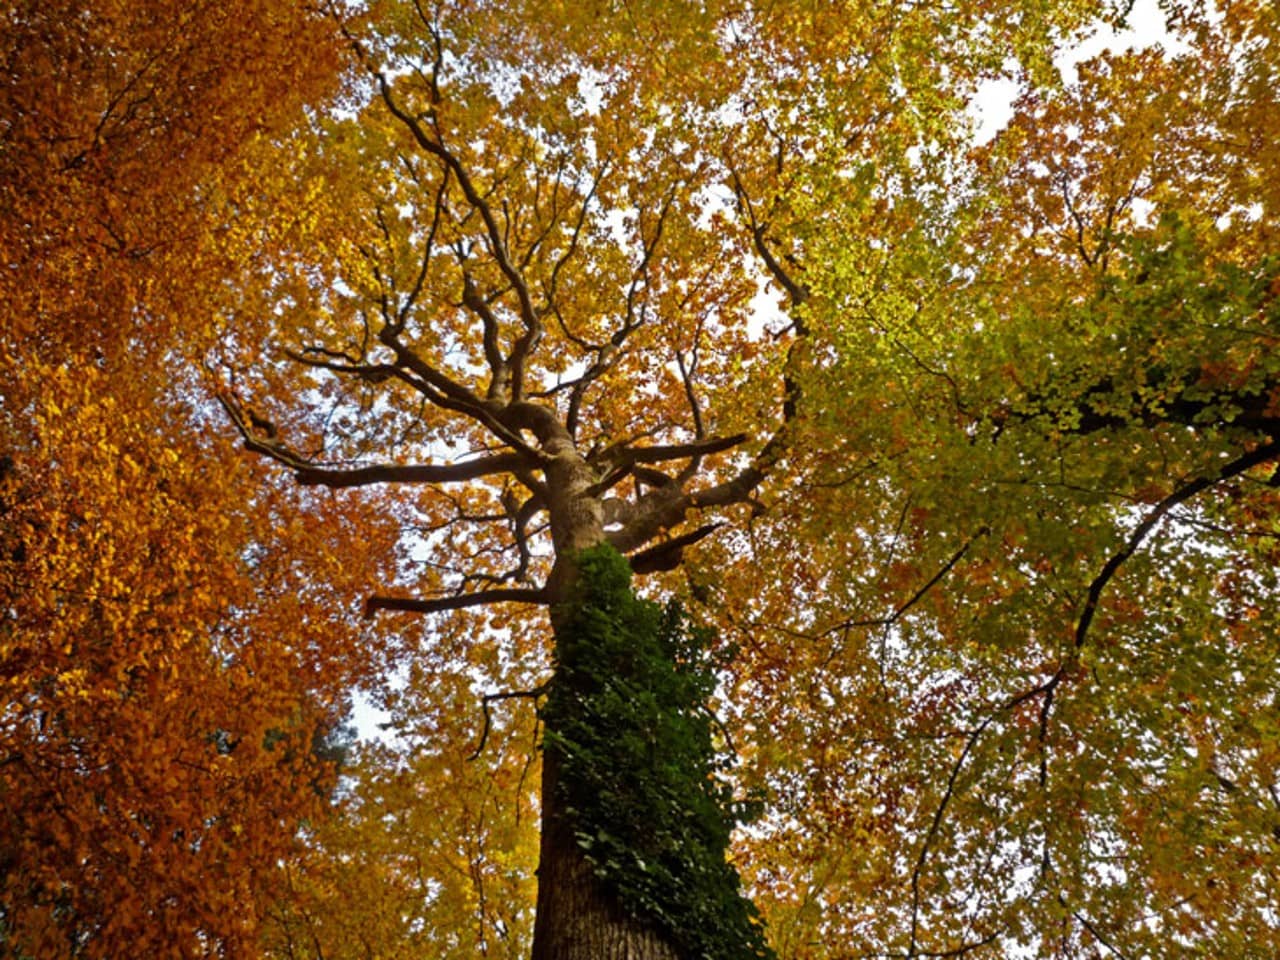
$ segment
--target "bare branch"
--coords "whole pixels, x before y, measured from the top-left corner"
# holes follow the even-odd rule
[[[295,469],[295,478],[301,485],[340,488],[364,486],[383,483],[442,484],[465,482],[483,477],[504,473],[512,473],[526,464],[524,458],[515,453],[503,453],[452,464],[416,464],[408,465],[386,464],[347,469],[337,469],[311,465]]]
[[[468,761],[473,761],[479,758],[486,744],[491,727],[491,718],[489,706],[492,702],[518,698],[536,699],[542,696],[548,691],[550,684],[544,683],[530,690],[521,690],[492,693],[483,695],[482,700],[482,706],[484,721],[480,740],[474,752],[467,757]]]
[[[406,598],[374,595],[366,600],[364,614],[366,618],[372,617],[378,610],[421,613],[435,613],[499,603],[547,604],[550,600],[549,593],[543,588],[494,588],[470,593],[433,598]]]

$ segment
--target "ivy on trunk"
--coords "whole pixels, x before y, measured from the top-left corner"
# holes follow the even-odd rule
[[[724,776],[732,758],[713,743],[713,718],[707,706],[722,659],[711,649],[711,632],[691,624],[677,602],[662,606],[634,595],[628,562],[612,547],[604,543],[579,554],[579,577],[570,599],[557,609],[556,673],[542,715],[547,727],[543,747],[559,763],[558,800],[578,847],[598,878],[635,917],[655,923],[686,957],[707,960],[772,957],[755,907],[741,894],[738,875],[725,859],[732,829],[749,818],[751,804],[736,801]]]

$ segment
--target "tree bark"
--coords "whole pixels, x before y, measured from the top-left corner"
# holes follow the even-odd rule
[[[542,825],[536,918],[532,960],[677,960],[677,952],[654,926],[630,915],[607,891],[603,890],[579,850],[556,799],[557,768],[554,757],[544,754],[542,785]]]
[[[532,960],[678,960],[678,953],[654,925],[631,915],[597,880],[574,840],[572,827],[557,797],[558,765],[553,755],[543,753],[541,836],[537,901]],[[580,454],[569,444],[556,455],[546,474],[553,540],[558,560],[548,585],[552,608],[553,630],[559,631],[555,605],[570,596],[578,575],[576,553],[605,541],[601,500],[589,491],[598,478]]]

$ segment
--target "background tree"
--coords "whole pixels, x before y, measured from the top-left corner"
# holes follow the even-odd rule
[[[346,772],[351,787],[342,800],[342,815],[326,819],[308,837],[308,849],[290,864],[289,891],[272,908],[264,949],[268,956],[345,958],[494,957],[516,960],[530,956],[536,890],[538,769],[530,701],[508,715],[495,713],[484,751],[476,753],[482,730],[476,702],[474,665],[468,662],[468,647],[443,634],[435,652],[413,657],[412,676],[399,696],[421,689],[412,713],[399,705],[396,745],[362,744]]]
[[[778,578],[732,616],[743,626],[738,702],[780,804],[777,829],[749,867],[784,953],[807,957],[885,951],[914,956],[963,949],[1004,956],[1017,944],[1041,956],[1265,955],[1274,949],[1276,787],[1272,636],[1276,432],[1274,367],[1275,197],[1264,173],[1275,141],[1264,129],[1276,66],[1274,13],[1233,3],[1212,27],[1184,13],[1181,53],[1143,50],[1084,63],[1077,85],[1027,92],[1008,130],[977,155],[971,191],[928,256],[901,242],[870,261],[842,260],[843,237],[823,246],[839,305],[841,356],[806,398],[831,397],[821,416],[825,447],[798,495],[769,513],[785,543],[823,539],[846,563],[816,553],[769,569]],[[808,597],[799,617],[768,598]],[[864,842],[860,853],[834,842],[850,835]]]
[[[285,887],[279,865],[297,850],[300,825],[320,819],[336,777],[325,741],[339,732],[351,686],[375,660],[357,644],[352,572],[372,546],[365,574],[390,547],[375,518],[354,501],[336,515],[330,502],[283,489],[227,448],[194,374],[213,335],[213,309],[229,279],[252,264],[245,221],[229,222],[215,201],[228,182],[263,181],[258,169],[265,135],[334,85],[338,60],[333,33],[299,7],[268,3],[196,10],[148,3],[10,3],[0,15],[5,82],[0,86],[0,753],[0,953],[13,957],[251,956],[257,949],[259,919]]]

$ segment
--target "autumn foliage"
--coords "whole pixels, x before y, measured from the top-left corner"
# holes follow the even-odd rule
[[[685,810],[714,844],[708,872],[751,895],[771,950],[785,960],[862,956],[1263,957],[1280,950],[1280,717],[1277,700],[1280,245],[1280,19],[1257,0],[1165,3],[1166,46],[1105,52],[1064,70],[1059,54],[1126,8],[1094,0],[982,3],[403,2],[170,6],[145,0],[10,5],[0,23],[0,730],[0,953],[16,956],[603,957],[677,958],[694,941],[627,900],[601,857],[625,861],[643,841],[584,830],[583,798],[564,785],[565,710],[593,685],[564,666],[584,547],[626,554],[641,594],[679,598],[713,640],[686,757],[737,756],[718,801],[763,798],[764,812],[718,861],[731,819]],[[997,77],[1020,88],[1004,130],[978,144],[969,105]],[[382,706],[386,740],[342,749],[354,690]],[[599,762],[593,780],[637,803],[689,770],[637,784]],[[659,703],[638,667],[619,653],[615,684],[635,707]]]
[[[212,340],[210,306],[237,263],[224,249],[225,213],[200,200],[244,173],[240,161],[255,140],[333,82],[338,50],[313,16],[270,4],[180,9],[154,4],[29,4],[6,7],[2,35],[7,79],[0,94],[0,398],[0,685],[0,952],[13,957],[255,955],[261,915],[279,897],[279,866],[295,849],[301,824],[320,819],[336,781],[336,752],[350,688],[372,659],[358,652],[353,571],[362,544],[379,544],[377,521],[360,507],[339,517],[327,503],[265,484],[260,470],[230,446],[201,393],[201,356]]]
[[[30,400],[41,450],[58,451],[43,463],[25,452],[8,462],[3,494],[5,637],[3,764],[4,937],[8,949],[30,956],[116,956],[125,948],[160,957],[215,950],[244,954],[255,941],[257,918],[276,894],[275,866],[291,853],[299,824],[320,817],[338,772],[323,746],[345,715],[345,684],[356,679],[340,653],[358,634],[347,618],[333,616],[354,603],[339,555],[341,531],[318,538],[304,527],[328,522],[320,512],[281,493],[262,490],[253,469],[225,446],[185,449],[157,443],[153,412],[131,409],[98,371],[45,370],[40,397]],[[300,578],[303,569],[326,573],[321,581]]]

